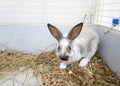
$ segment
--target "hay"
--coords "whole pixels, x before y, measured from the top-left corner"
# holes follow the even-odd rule
[[[119,77],[111,70],[103,59],[96,53],[96,55],[92,58],[90,62],[87,66],[86,68],[78,67],[78,63],[77,62],[70,65],[64,70],[60,70],[59,67],[60,61],[57,59],[55,54],[54,51],[43,52],[39,54],[35,54],[22,52],[13,50],[6,50],[4,51],[0,51],[0,79],[4,78],[4,73],[9,72],[19,71],[23,71],[28,69],[31,68],[34,70],[33,75],[35,77],[41,75],[42,77],[43,86],[120,86],[120,77]],[[20,70],[21,67],[24,67],[24,69]]]

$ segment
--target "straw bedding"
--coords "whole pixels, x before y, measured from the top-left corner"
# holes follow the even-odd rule
[[[33,75],[35,77],[39,76],[40,74],[42,77],[42,82],[43,86],[120,86],[120,77],[119,77],[110,69],[106,63],[101,57],[98,53],[93,57],[87,66],[88,67],[80,67],[78,66],[78,62],[74,63],[70,65],[65,69],[63,70],[59,69],[59,67],[60,61],[57,59],[54,51],[49,51],[43,52],[39,54],[35,54],[22,52],[14,50],[3,50],[5,51],[0,51],[0,79],[4,78],[4,73],[9,72],[19,71],[23,71],[28,69],[31,68],[34,70]],[[23,70],[18,69],[21,67],[25,67],[24,68]]]

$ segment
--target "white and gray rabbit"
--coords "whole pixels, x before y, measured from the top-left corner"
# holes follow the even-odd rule
[[[57,59],[58,58],[63,61],[60,64],[60,69],[65,69],[67,65],[68,65],[74,62],[79,61],[79,66],[85,67],[87,65],[91,58],[95,53],[97,51],[99,40],[98,34],[93,30],[88,28],[83,28],[83,23],[80,23],[78,24],[71,29],[71,30],[67,35],[63,35],[61,31],[54,26],[50,24],[48,24],[49,31],[51,32],[52,36],[56,38],[58,42],[56,50]]]

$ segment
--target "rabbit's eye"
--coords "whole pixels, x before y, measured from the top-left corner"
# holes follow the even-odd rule
[[[57,49],[60,51],[61,49],[59,45]]]
[[[67,49],[68,52],[72,51],[71,50],[71,46],[68,46]]]

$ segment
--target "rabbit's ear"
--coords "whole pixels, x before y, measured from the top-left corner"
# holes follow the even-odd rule
[[[54,26],[50,24],[47,24],[48,28],[54,38],[55,37],[58,41],[62,38],[62,34],[61,31],[60,31]]]
[[[72,28],[70,32],[69,32],[67,37],[71,40],[74,40],[77,36],[78,38],[78,36],[80,33],[82,29],[83,23],[80,23],[78,24]]]

